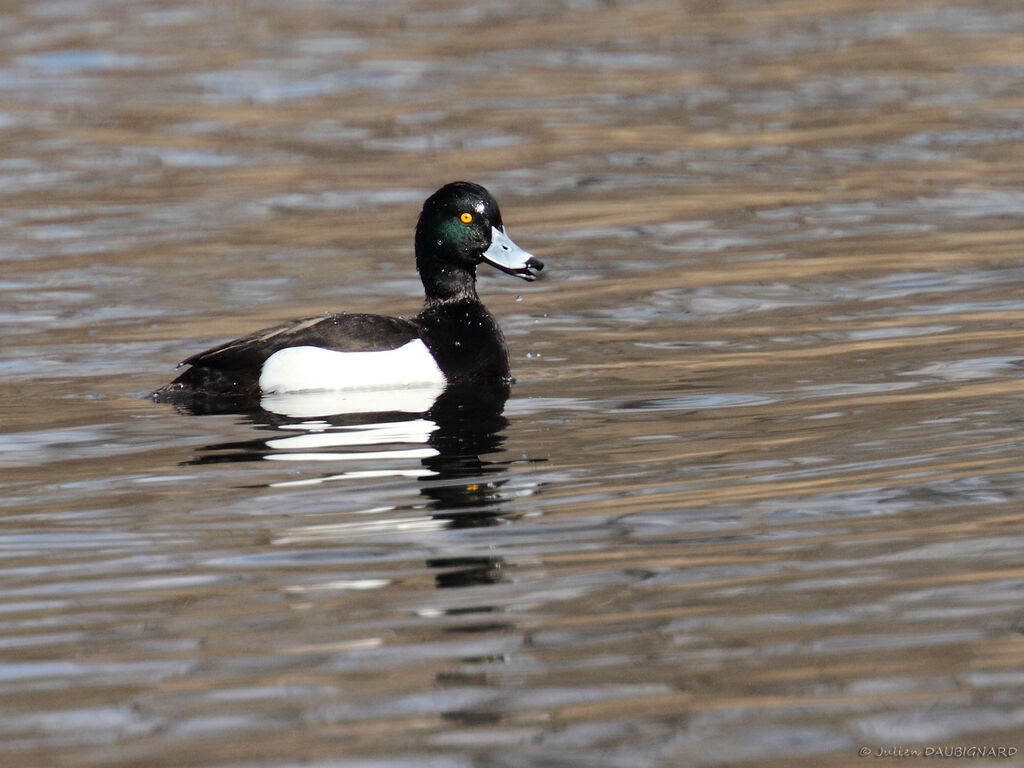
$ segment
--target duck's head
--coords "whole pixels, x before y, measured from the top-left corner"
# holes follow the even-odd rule
[[[476,266],[483,262],[528,281],[534,280],[544,265],[541,261],[515,244],[505,232],[497,202],[483,186],[469,182],[453,182],[442,187],[425,201],[416,229],[416,262],[429,298],[445,299],[465,291],[468,276],[468,288],[472,289]]]

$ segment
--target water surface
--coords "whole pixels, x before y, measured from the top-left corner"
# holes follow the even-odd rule
[[[0,358],[0,749],[12,766],[507,767],[523,766],[864,765],[859,749],[1024,748],[1024,544],[1021,358],[1024,137],[1024,13],[1016,2],[782,3],[575,2],[127,3],[0,3],[0,327],[7,342]],[[423,197],[452,178],[476,179],[496,193],[515,239],[547,262],[543,280],[528,285],[494,272],[480,275],[480,292],[505,329],[518,381],[509,393],[476,392],[393,413],[372,402],[343,417],[315,402],[267,403],[260,413],[190,415],[146,399],[188,354],[263,326],[332,309],[415,314],[423,296],[412,263],[411,232]]]

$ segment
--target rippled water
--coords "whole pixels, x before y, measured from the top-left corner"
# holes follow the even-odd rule
[[[1024,12],[1018,3],[496,2],[199,3],[101,1],[0,3],[0,327],[7,342],[0,358],[0,763],[22,766],[503,766],[865,765],[896,749],[985,748],[985,764],[1012,765],[1024,749],[1024,436],[1019,331],[1024,314]],[[506,331],[518,381],[510,393],[464,393],[390,414],[373,402],[344,417],[318,402],[269,402],[260,414],[188,415],[146,399],[188,354],[264,325],[329,309],[414,314],[421,300],[410,236],[423,197],[452,178],[476,179],[496,193],[516,240],[546,261],[545,279],[530,286],[493,272],[481,277],[481,292]]]

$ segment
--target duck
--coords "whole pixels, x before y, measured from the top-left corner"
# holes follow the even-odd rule
[[[476,269],[483,263],[532,283],[545,264],[515,243],[506,232],[496,200],[481,184],[458,180],[444,185],[425,200],[415,230],[415,262],[426,297],[422,310],[412,317],[340,312],[299,319],[272,326],[190,356],[178,365],[188,368],[168,384],[152,393],[153,400],[181,402],[184,398],[209,397],[249,398],[294,393],[351,390],[377,390],[421,386],[440,388],[489,381],[508,384],[512,381],[508,350],[500,326],[481,301],[476,291]]]

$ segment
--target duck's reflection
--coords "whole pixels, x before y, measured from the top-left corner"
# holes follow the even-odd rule
[[[491,526],[511,517],[509,501],[534,493],[521,473],[510,472],[502,453],[508,421],[503,414],[509,391],[508,385],[451,388],[417,411],[417,393],[404,392],[402,401],[375,393],[366,397],[303,396],[266,398],[245,417],[261,430],[260,439],[206,446],[189,464],[204,464],[235,461],[294,462],[305,471],[322,464],[333,471],[272,483],[282,489],[334,484],[351,487],[395,477],[416,478],[419,494],[415,503],[361,510],[364,514],[342,514],[335,520],[286,528],[272,538],[273,545],[298,550],[383,535],[389,542],[409,537],[418,544],[437,530]],[[437,675],[438,687],[494,686],[487,674],[462,672],[463,667],[486,669],[511,663],[507,650],[517,646],[517,624],[498,594],[484,595],[478,590],[516,583],[510,573],[521,573],[521,566],[489,551],[490,534],[439,539],[440,550],[424,562],[432,574],[438,598],[416,606],[416,618],[438,627],[442,637],[433,645],[452,656],[452,664]],[[295,605],[312,605],[326,595],[387,589],[399,581],[377,568],[372,575],[356,571],[342,578],[299,578],[284,589]],[[499,710],[470,706],[440,712],[443,719],[468,725],[501,721],[505,716]],[[348,665],[348,654],[386,652],[387,638],[375,635],[337,652],[339,660]],[[384,502],[384,494],[373,494],[371,503]]]
[[[240,412],[262,431],[273,430],[274,436],[238,442],[212,444],[204,448],[187,464],[205,464],[259,460],[300,463],[307,467],[318,462],[345,470],[272,483],[275,488],[298,487],[379,478],[408,477],[420,480],[420,493],[428,502],[417,507],[429,512],[435,527],[476,527],[496,524],[503,515],[502,501],[529,493],[528,488],[506,493],[508,462],[487,460],[502,447],[507,419],[502,415],[510,390],[506,383],[450,386],[441,394],[413,389],[348,393],[310,393],[264,396],[256,408],[229,402],[178,405],[180,409],[191,413]]]

